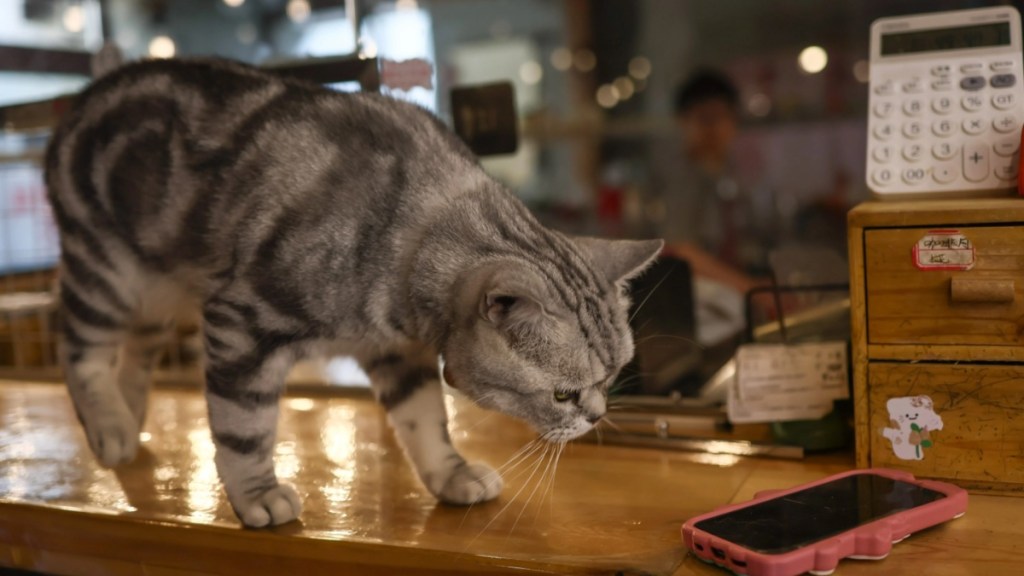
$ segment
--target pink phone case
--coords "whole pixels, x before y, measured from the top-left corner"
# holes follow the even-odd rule
[[[894,544],[919,531],[963,515],[967,508],[967,492],[963,489],[947,483],[916,479],[909,473],[886,469],[865,469],[846,472],[790,489],[759,492],[752,501],[724,507],[689,520],[681,527],[684,544],[700,559],[721,566],[738,574],[753,576],[796,576],[807,572],[817,575],[831,574],[843,558],[880,560],[887,556]],[[945,494],[945,498],[886,517],[798,549],[780,554],[766,554],[753,551],[694,528],[698,522],[736,510],[852,475],[870,473],[913,484]]]

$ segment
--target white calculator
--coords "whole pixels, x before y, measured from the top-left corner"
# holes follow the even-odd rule
[[[1021,130],[1024,114],[1021,25],[1019,12],[1010,6],[878,19],[871,27],[870,86],[866,183],[879,197],[929,197],[978,195],[1016,187]]]

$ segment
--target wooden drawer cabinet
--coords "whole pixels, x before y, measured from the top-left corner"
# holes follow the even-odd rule
[[[871,430],[895,430],[886,404],[890,398],[913,397],[926,393],[933,402],[933,411],[942,418],[943,428],[930,434],[931,446],[913,449],[923,452],[921,460],[911,461],[914,473],[925,477],[947,479],[969,487],[986,487],[992,482],[1012,483],[1024,489],[1024,366],[1010,365],[907,363],[873,362],[868,367],[868,385],[869,425]],[[881,433],[870,434],[871,466],[906,468],[907,461],[897,457],[889,439]],[[923,422],[921,414],[911,412],[910,416]]]
[[[858,465],[903,469],[922,477],[945,479],[972,489],[1024,494],[1024,199],[1003,199],[871,203],[856,207],[849,215],[854,391]]]
[[[868,341],[872,344],[930,344],[1024,346],[1024,326],[1020,322],[1024,317],[1024,227],[1003,226],[985,227],[972,226],[953,229],[971,243],[974,250],[974,261],[970,270],[921,270],[917,266],[911,250],[929,231],[929,227],[864,230],[865,273],[868,307]],[[953,284],[975,287],[975,292],[966,296],[952,292]]]

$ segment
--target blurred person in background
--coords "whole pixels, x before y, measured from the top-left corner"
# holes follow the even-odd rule
[[[657,231],[667,242],[666,252],[688,261],[695,277],[699,340],[706,344],[713,344],[743,328],[743,296],[749,290],[764,283],[760,278],[768,273],[767,256],[773,244],[772,231],[776,224],[773,214],[757,214],[748,188],[742,186],[735,176],[733,166],[733,146],[739,125],[739,93],[735,85],[723,74],[709,69],[695,71],[678,89],[674,101],[675,118],[681,143],[682,156],[666,186],[661,191]]]

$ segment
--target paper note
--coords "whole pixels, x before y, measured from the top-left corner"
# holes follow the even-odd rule
[[[847,345],[844,341],[787,345],[748,344],[740,347],[737,353],[737,376],[727,399],[729,420],[734,423],[747,423],[815,419],[820,418],[832,411],[834,400],[849,398],[847,359]]]
[[[920,270],[969,270],[974,267],[975,255],[975,250],[971,241],[958,230],[929,230],[913,247],[912,253],[914,264]]]

